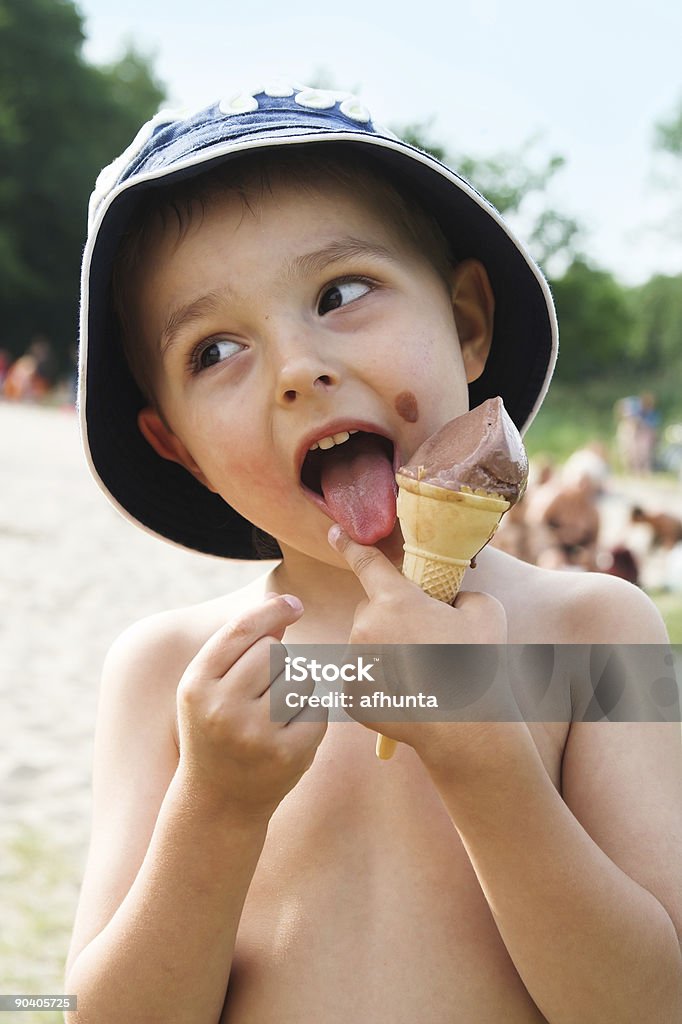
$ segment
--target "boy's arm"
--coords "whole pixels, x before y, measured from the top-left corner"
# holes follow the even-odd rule
[[[245,613],[211,638],[186,670],[178,691],[180,754],[173,738],[178,655],[172,634],[152,642],[144,630],[118,646],[107,662],[100,706],[95,768],[93,837],[67,969],[66,990],[77,993],[79,1010],[66,1018],[76,1024],[104,1024],[121,1021],[166,1024],[218,1021],[223,1007],[242,906],[265,839],[268,821],[279,801],[305,771],[324,732],[324,722],[293,731],[285,724],[269,722],[269,646],[300,614],[279,597]]]
[[[548,776],[525,725],[501,725],[486,740],[495,744],[494,756],[482,751],[478,762],[471,758],[466,771],[424,760],[458,830],[509,953],[527,989],[550,1024],[640,1024],[672,1024],[682,1019],[682,900],[680,892],[682,777],[679,725],[662,724],[587,723],[573,727],[564,759],[564,802]]]
[[[527,989],[550,1024],[676,1024],[682,1017],[682,886],[682,764],[680,724],[589,723],[572,726],[563,761],[563,800],[549,777],[527,727],[523,722],[454,723],[418,727],[379,722],[381,732],[412,743],[429,771],[464,844],[505,945]],[[360,642],[395,643],[430,634],[431,623],[451,615],[450,635],[464,642],[503,642],[490,623],[500,611],[482,595],[464,595],[453,609],[424,606],[424,595],[406,590],[409,586],[379,552],[344,541],[338,547],[365,586],[369,599],[355,623]],[[607,643],[668,642],[659,617],[642,593],[608,577],[594,577],[580,603],[586,634],[576,628],[576,641],[598,629]]]

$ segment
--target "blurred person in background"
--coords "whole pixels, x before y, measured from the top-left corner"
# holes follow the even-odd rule
[[[620,400],[616,405],[615,412],[617,420],[616,433],[616,447],[623,472],[635,475],[649,474],[654,468],[654,459],[661,420],[654,395],[650,392],[645,392],[638,396],[629,396]]]
[[[655,396],[650,392],[645,392],[640,397],[637,434],[639,451],[640,472],[649,474],[655,467],[655,456],[661,421],[661,417],[657,408]]]
[[[45,334],[35,334],[32,339],[25,353],[12,363],[6,373],[3,383],[3,393],[6,398],[16,401],[38,401],[47,395],[56,382],[56,364],[51,342]]]
[[[645,524],[651,529],[651,543],[653,547],[661,547],[669,550],[682,541],[682,521],[677,517],[668,513],[647,511],[638,506],[633,506],[630,517],[632,523]]]

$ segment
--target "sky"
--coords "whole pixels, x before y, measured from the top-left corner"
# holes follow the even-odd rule
[[[394,127],[414,122],[432,122],[430,136],[450,150],[482,157],[501,151],[513,151],[533,139],[528,162],[537,166],[550,154],[561,154],[568,162],[550,184],[548,200],[554,208],[579,220],[584,230],[581,246],[595,264],[613,272],[625,284],[639,284],[655,273],[682,274],[681,184],[671,161],[653,150],[654,124],[673,115],[682,99],[682,5],[666,0],[574,0],[571,4],[537,0],[310,0],[306,3],[240,0],[75,0],[85,19],[85,56],[96,64],[114,60],[129,41],[149,56],[173,106],[206,103],[274,76],[305,83],[318,80],[322,70],[335,87],[359,93],[377,121]]]

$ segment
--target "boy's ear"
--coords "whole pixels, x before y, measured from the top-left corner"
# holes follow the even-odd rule
[[[145,407],[138,414],[137,421],[139,429],[145,439],[160,457],[178,463],[190,472],[196,479],[210,490],[215,492],[215,488],[211,485],[189,452],[183,444],[164,422],[160,415],[152,407]]]
[[[482,263],[475,259],[465,259],[454,268],[452,276],[452,298],[454,314],[465,367],[467,383],[471,383],[479,377],[484,369],[492,343],[495,300],[487,273]]]

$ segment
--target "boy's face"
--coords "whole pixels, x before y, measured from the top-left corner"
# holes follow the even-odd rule
[[[400,230],[386,223],[369,200],[358,199],[341,186],[326,183],[312,191],[289,184],[278,185],[248,206],[236,195],[223,195],[196,212],[182,236],[172,224],[160,229],[134,290],[134,315],[150,357],[152,384],[162,418],[149,408],[140,413],[140,429],[160,454],[179,462],[248,519],[288,546],[333,565],[341,561],[325,540],[334,506],[357,497],[360,506],[356,539],[381,546],[395,556],[399,537],[389,496],[384,493],[389,474],[409,457],[431,433],[468,408],[467,381],[482,372],[492,329],[492,298],[484,269],[472,260],[459,265],[447,283]],[[322,450],[307,454],[316,441],[349,431],[359,431],[330,455]],[[347,478],[362,465],[365,474],[355,488]],[[337,466],[326,478],[324,462]],[[346,460],[357,469],[338,468]],[[374,470],[376,493],[370,498]]]

